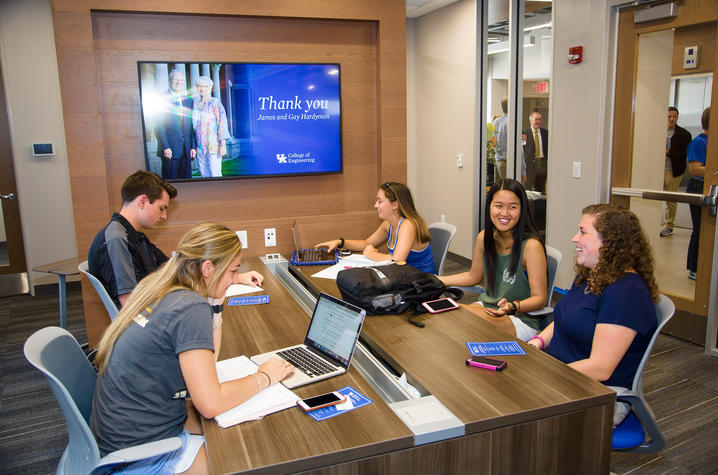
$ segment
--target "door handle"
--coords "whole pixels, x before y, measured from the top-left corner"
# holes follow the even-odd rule
[[[669,192],[654,190],[646,190],[630,188],[622,188],[616,187],[612,188],[612,195],[635,197],[646,199],[662,201],[672,201],[685,203],[693,205],[705,206],[709,206],[709,211],[712,216],[716,216],[718,204],[718,186],[711,184],[708,195],[704,196],[703,195],[677,192]]]
[[[2,195],[0,195],[0,199],[14,200],[16,196],[12,191],[11,193]]]

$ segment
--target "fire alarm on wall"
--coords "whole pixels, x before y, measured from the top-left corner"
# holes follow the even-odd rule
[[[570,47],[569,50],[568,59],[570,64],[577,64],[581,62],[582,60],[582,46],[576,46],[574,47]]]

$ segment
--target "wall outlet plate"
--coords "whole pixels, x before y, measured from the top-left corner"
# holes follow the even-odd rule
[[[246,249],[248,248],[247,239],[247,231],[245,230],[239,230],[241,231],[236,231],[236,233],[241,243],[242,247],[242,249]]]
[[[265,247],[273,247],[277,245],[276,240],[276,228],[267,228],[264,230],[265,242]]]

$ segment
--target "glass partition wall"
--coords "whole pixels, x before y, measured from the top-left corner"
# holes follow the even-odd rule
[[[550,72],[552,41],[552,7],[550,1],[493,0],[486,2],[477,2],[477,70],[478,102],[476,114],[478,124],[486,124],[478,129],[477,143],[481,174],[476,187],[485,191],[497,180],[508,177],[521,181],[527,189],[533,213],[540,231],[545,237],[549,147],[549,126]],[[477,202],[482,211],[485,193],[480,193]],[[476,231],[484,227],[481,221]]]

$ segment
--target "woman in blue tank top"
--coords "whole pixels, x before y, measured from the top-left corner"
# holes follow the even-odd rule
[[[431,236],[425,223],[416,210],[411,193],[404,184],[396,182],[386,182],[378,191],[374,206],[377,210],[379,218],[383,220],[381,224],[373,234],[364,240],[350,240],[341,238],[321,243],[314,247],[328,247],[330,251],[336,248],[342,248],[354,251],[362,251],[365,256],[377,262],[392,260],[398,262],[405,262],[420,270],[431,273],[435,272],[432,252],[430,242]],[[384,253],[377,250],[386,241],[388,253]]]

